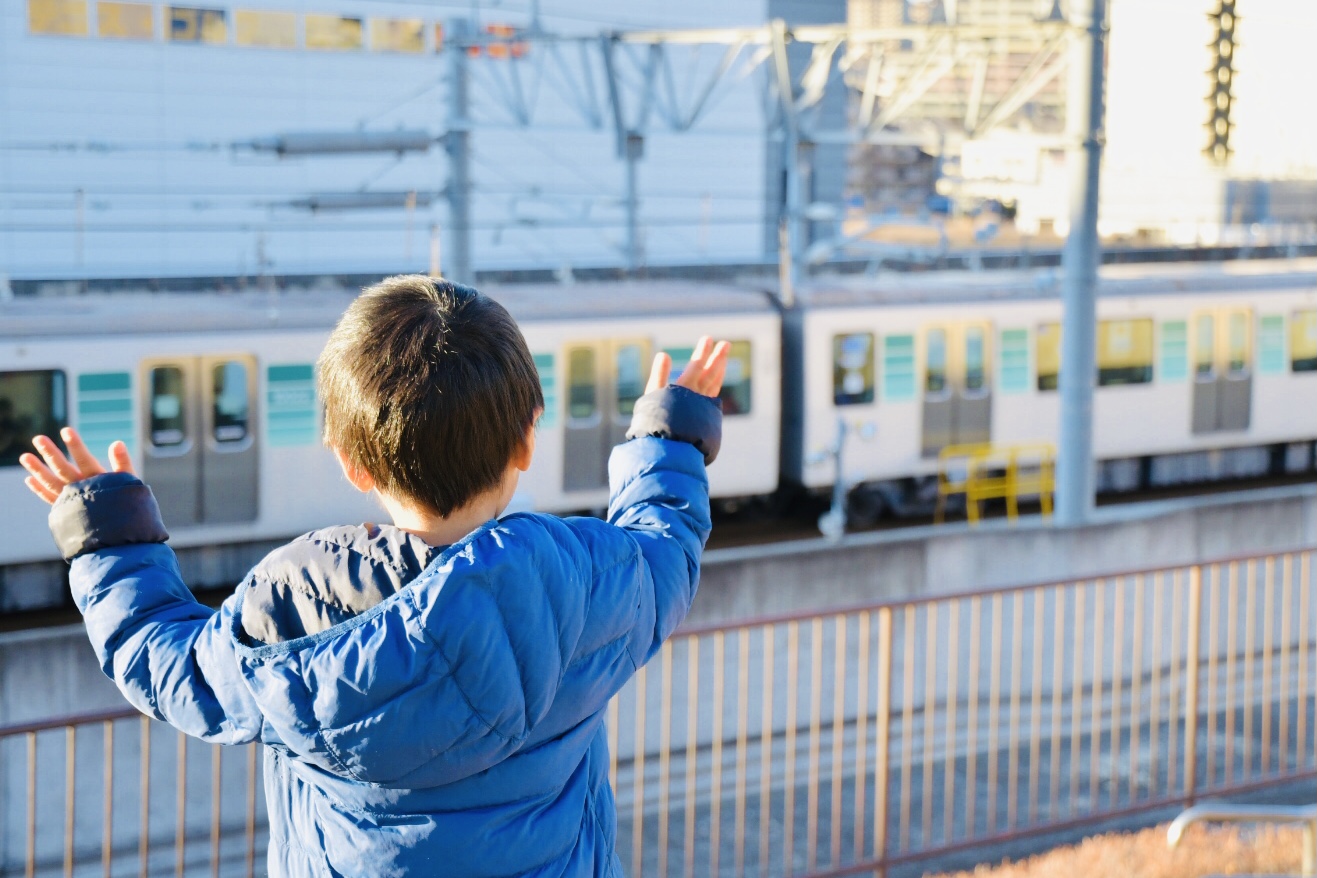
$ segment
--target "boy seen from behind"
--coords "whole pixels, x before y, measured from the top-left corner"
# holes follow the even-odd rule
[[[612,451],[608,521],[519,513],[500,519],[535,451],[535,420],[544,407],[538,377],[522,335],[501,305],[469,288],[420,276],[404,276],[368,288],[343,316],[320,358],[318,375],[325,412],[325,438],[353,486],[376,493],[393,523],[332,527],[302,536],[265,557],[217,612],[198,603],[183,583],[152,493],[134,474],[124,443],[112,444],[106,473],[72,429],[63,432],[69,458],[45,435],[22,460],[30,489],[51,504],[51,533],[71,566],[70,584],[101,666],[137,708],[191,735],[220,744],[262,742],[270,829],[269,872],[272,876],[531,875],[620,875],[603,715],[609,700],[685,618],[697,586],[701,553],[710,529],[706,468],[718,451],[721,423],[718,401],[728,347],[704,337],[676,383],[668,384],[670,358],[660,353],[624,444]]]

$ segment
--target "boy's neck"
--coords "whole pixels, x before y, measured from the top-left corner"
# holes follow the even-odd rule
[[[499,516],[507,506],[516,488],[515,469],[500,485],[476,496],[469,502],[446,517],[442,517],[414,504],[377,492],[378,497],[396,527],[416,536],[432,547],[441,547],[456,543],[486,522]]]

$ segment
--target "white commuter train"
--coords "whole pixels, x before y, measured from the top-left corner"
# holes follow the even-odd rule
[[[518,505],[553,511],[600,509],[606,504],[605,464],[610,446],[620,439],[654,351],[666,349],[680,362],[699,333],[731,339],[723,453],[710,474],[713,495],[724,500],[771,495],[785,485],[830,491],[835,471],[825,452],[837,439],[839,419],[859,427],[845,447],[845,476],[869,507],[911,512],[924,506],[942,447],[952,443],[1055,440],[1059,410],[1059,272],[944,273],[814,281],[784,310],[768,292],[712,284],[668,281],[485,288],[519,320],[539,368],[546,400],[534,466],[523,480]],[[7,514],[0,535],[0,566],[53,559],[42,503],[27,493],[16,460],[31,434],[73,424],[98,448],[125,437],[140,470],[159,496],[174,544],[182,548],[281,539],[322,525],[372,519],[380,511],[347,485],[321,441],[312,367],[328,332],[351,297],[343,292],[292,295],[125,295],[0,302],[0,501]],[[1100,287],[1094,435],[1105,490],[1313,469],[1317,426],[1317,261],[1104,267]]]

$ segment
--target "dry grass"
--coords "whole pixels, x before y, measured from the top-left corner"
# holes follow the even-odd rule
[[[1297,827],[1241,826],[1191,826],[1177,849],[1171,851],[1166,844],[1166,825],[1133,833],[1115,833],[1087,838],[1077,845],[1059,848],[1015,862],[1007,860],[998,865],[983,864],[971,871],[947,874],[935,878],[1120,878],[1200,878],[1211,875],[1261,874],[1266,875],[1299,874],[1302,830]]]

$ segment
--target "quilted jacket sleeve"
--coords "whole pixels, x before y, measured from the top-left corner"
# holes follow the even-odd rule
[[[102,475],[67,487],[51,511],[51,527],[58,545],[72,549],[70,583],[74,600],[84,617],[88,634],[102,668],[136,708],[191,735],[221,744],[255,741],[261,730],[260,715],[242,680],[227,631],[227,620],[234,610],[231,599],[217,612],[197,602],[183,582],[172,549],[158,541],[164,537],[153,495],[138,479],[119,473]]]

